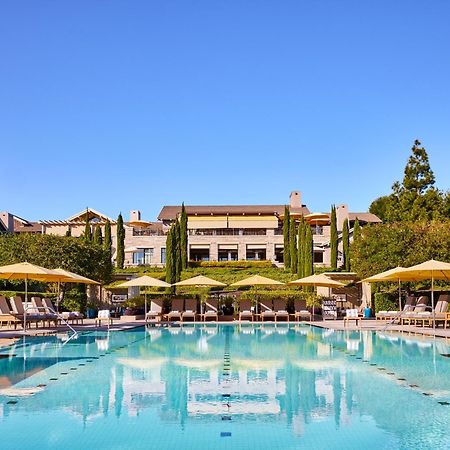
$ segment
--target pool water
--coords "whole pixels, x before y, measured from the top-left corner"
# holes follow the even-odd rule
[[[158,328],[138,328],[127,331],[80,333],[77,338],[67,340],[67,335],[27,338],[0,350],[0,448],[5,449],[252,449],[450,449],[450,348],[444,341],[369,332],[336,332],[306,325],[210,325]]]

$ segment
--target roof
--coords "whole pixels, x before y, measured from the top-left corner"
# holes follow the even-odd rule
[[[198,205],[194,206],[185,206],[186,212],[188,216],[199,215],[270,215],[274,215],[278,216],[284,214],[285,205]],[[161,210],[158,216],[158,220],[174,220],[181,212],[181,206],[164,206]],[[291,208],[291,212],[298,213],[309,214],[309,211],[304,204],[301,208]]]
[[[14,218],[14,233],[41,233],[42,231],[42,227],[40,223],[38,222],[31,222],[27,221],[25,222],[19,221],[17,221],[15,217]]]
[[[359,222],[376,223],[381,223],[382,221],[375,215],[371,213],[367,212],[350,212],[349,215],[349,220],[351,221],[355,221],[357,217]]]
[[[105,221],[109,220],[112,224],[115,221],[104,214],[101,213],[91,208],[88,208],[66,219],[67,222],[80,222],[80,221],[84,222],[86,219],[86,214],[87,212],[89,216],[89,220],[92,220],[93,218],[100,219],[100,221]]]

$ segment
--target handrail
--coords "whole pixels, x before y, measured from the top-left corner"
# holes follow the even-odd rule
[[[56,315],[58,319],[59,319],[75,334],[71,337],[74,337],[78,335],[78,333],[66,320],[60,313],[56,312],[53,308],[49,307],[25,306],[24,311],[24,322],[23,327],[25,332],[26,328],[26,314],[27,310],[38,310],[44,310],[44,314],[45,313],[49,312]]]
[[[414,313],[414,310],[401,310],[403,311],[399,311],[397,315],[388,322],[382,330],[384,333],[389,326],[390,325],[394,324],[395,321],[400,318],[401,319],[405,313]],[[433,314],[433,321],[434,319],[434,310],[433,310],[431,305],[415,305],[414,308],[418,306],[423,307],[425,308],[423,309],[430,309]]]

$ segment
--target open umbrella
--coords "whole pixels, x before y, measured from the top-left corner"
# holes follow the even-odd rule
[[[49,269],[26,262],[13,264],[0,267],[0,278],[8,280],[25,280],[25,302],[28,303],[28,280],[33,280],[47,282],[70,281],[72,278]],[[26,326],[26,314],[27,308],[24,309],[24,331]]]
[[[210,278],[202,275],[200,275],[181,281],[180,281],[174,284],[174,286],[192,286],[196,287],[207,286],[226,286],[226,284]]]
[[[174,286],[189,287],[203,287],[226,286],[226,284],[213,279],[202,275],[199,275],[176,283],[175,282]],[[203,302],[200,307],[203,308]]]
[[[433,317],[435,317],[434,306],[434,280],[450,280],[450,263],[435,260],[431,259],[423,263],[399,270],[396,274],[386,277],[392,279],[397,279],[403,281],[422,281],[431,279],[431,294]],[[433,326],[435,326],[435,321],[433,320]]]
[[[57,273],[61,275],[61,279],[58,280],[58,293],[57,297],[56,308],[57,312],[59,311],[60,293],[60,283],[63,282],[100,285],[100,283],[96,281],[80,275],[66,270],[61,268],[58,268],[51,271]]]
[[[301,286],[325,287],[331,288],[336,287],[343,287],[346,285],[338,281],[334,280],[327,276],[323,274],[317,274],[295,280],[288,283],[288,285]],[[314,305],[313,307],[313,317],[314,315]]]
[[[398,282],[399,296],[398,300],[399,302],[399,313],[402,309],[401,304],[401,280],[399,274],[405,269],[399,265],[398,267],[376,274],[361,281],[371,283],[377,282],[396,281]]]
[[[170,284],[164,281],[145,275],[140,277],[132,279],[126,282],[120,284],[115,287],[163,287],[167,288],[172,286]],[[147,294],[145,291],[144,295],[145,299],[145,319],[147,316]]]
[[[258,275],[254,275],[234,283],[230,285],[233,286],[266,286],[285,285],[282,282]]]

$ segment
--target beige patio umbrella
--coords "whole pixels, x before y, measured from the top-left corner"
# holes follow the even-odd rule
[[[60,283],[63,282],[100,285],[101,283],[75,273],[66,270],[61,268],[57,268],[52,271],[61,275],[61,279],[58,282],[58,290],[56,306],[57,313],[59,312],[60,292]]]
[[[202,275],[199,275],[185,280],[174,283],[174,286],[186,286],[197,287],[206,286],[204,287],[211,286],[226,286],[226,284],[210,278]]]
[[[126,282],[120,284],[115,287],[162,287],[166,288],[171,286],[170,284],[164,281],[145,275],[140,277],[132,279]],[[145,291],[144,295],[145,299],[145,319],[147,316],[147,294]]]
[[[400,269],[394,274],[386,278],[397,279],[403,281],[422,281],[431,279],[431,294],[433,317],[434,320],[434,280],[450,280],[450,263],[440,261],[432,259],[423,263],[406,268]],[[433,326],[435,326],[435,322],[433,319]]]
[[[231,284],[231,286],[269,286],[284,285],[285,283],[262,276],[258,275],[254,275],[239,281]],[[258,301],[257,303],[257,308],[258,306]],[[256,312],[258,313],[258,309]]]
[[[67,276],[46,268],[26,262],[13,264],[0,267],[0,279],[11,280],[25,280],[25,302],[28,303],[28,280],[33,280],[47,282],[72,281],[72,277]],[[26,315],[27,308],[24,309],[24,331],[26,324]]]
[[[288,283],[288,285],[301,286],[325,287],[331,288],[336,287],[345,287],[345,284],[338,281],[334,280],[327,276],[323,274],[317,274],[295,280]],[[314,305],[313,307],[313,317],[314,315]]]
[[[203,287],[226,286],[226,284],[213,279],[202,275],[199,275],[176,283],[175,282],[174,286],[189,287]],[[201,313],[203,310],[203,304],[201,301]]]
[[[399,312],[402,310],[401,305],[401,280],[398,274],[399,274],[405,269],[398,265],[397,267],[374,275],[362,280],[362,282],[374,283],[375,282],[398,281],[399,299],[398,297],[399,305]]]

